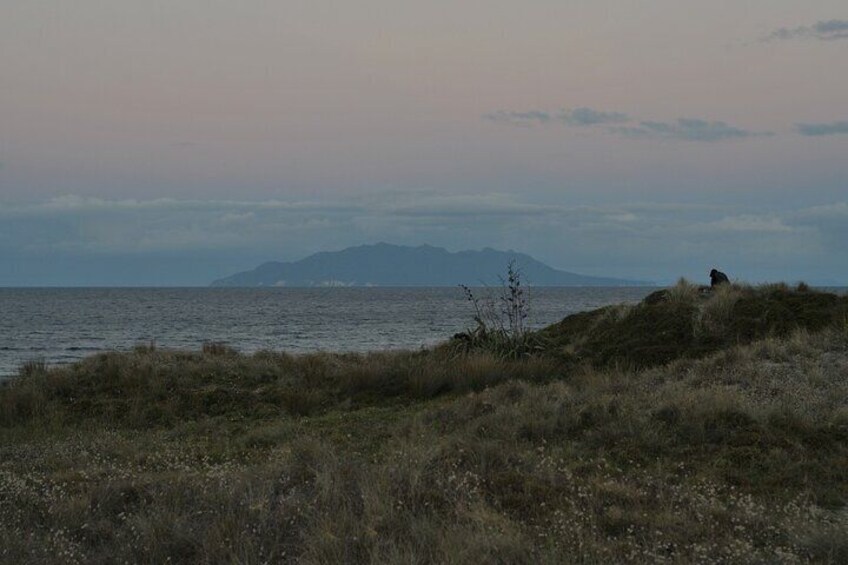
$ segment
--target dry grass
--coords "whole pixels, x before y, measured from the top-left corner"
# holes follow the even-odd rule
[[[694,330],[701,336],[714,339],[719,339],[730,332],[734,307],[746,292],[745,288],[735,284],[722,284],[711,291],[709,298],[700,305],[698,319]]]
[[[167,563],[492,563],[639,562],[842,563],[848,559],[848,327],[843,322],[818,332],[800,331],[730,347],[699,360],[686,358],[644,370],[563,365],[546,357],[512,361],[478,353],[457,356],[448,351],[294,357],[270,352],[245,357],[226,350],[192,354],[152,350],[97,356],[69,369],[36,369],[0,390],[0,563]],[[710,298],[701,315],[721,324],[735,290]],[[606,310],[604,324],[624,323],[632,310]]]
[[[674,286],[651,294],[640,304],[629,307],[609,307],[573,315],[539,332],[541,340],[547,346],[545,353],[565,360],[573,365],[588,364],[598,368],[625,366],[644,368],[662,365],[680,358],[700,358],[729,347],[773,336],[787,336],[798,330],[819,331],[845,322],[848,317],[848,297],[806,289],[792,290],[783,283],[756,287],[734,284],[721,285],[713,289],[695,286],[682,279]]]
[[[512,378],[538,382],[559,378],[561,369],[555,359],[540,357],[512,363],[480,352],[457,354],[448,347],[433,351],[357,354],[314,354],[299,356],[268,352],[244,356],[221,344],[206,344],[202,353],[177,352],[158,349],[137,349],[133,352],[100,354],[71,366],[47,370],[44,365],[23,367],[20,377],[9,382],[0,395],[0,426],[17,426],[28,423],[64,425],[70,422],[96,421],[115,426],[141,428],[170,426],[182,421],[233,414],[240,414],[251,419],[315,415],[342,405],[358,407],[395,398],[404,401],[430,398],[448,393],[478,390]]]
[[[690,305],[696,302],[700,296],[700,287],[691,283],[684,278],[680,278],[674,286],[669,287],[666,291],[667,301],[672,304],[679,305]]]

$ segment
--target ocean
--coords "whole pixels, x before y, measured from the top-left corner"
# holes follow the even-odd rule
[[[416,349],[432,345],[474,326],[474,310],[460,288],[138,288],[0,289],[0,378],[16,374],[22,363],[40,359],[51,365],[70,363],[95,353],[113,350],[130,350],[137,345],[152,343],[163,349],[199,350],[204,342],[223,342],[246,354],[263,349],[300,353],[320,351],[363,351],[394,349]],[[650,287],[562,287],[529,289],[529,322],[532,327],[543,327],[573,313],[614,303],[636,303],[655,289]],[[499,289],[474,289],[480,298]]]

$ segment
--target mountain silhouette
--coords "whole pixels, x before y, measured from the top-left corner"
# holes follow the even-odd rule
[[[636,286],[650,284],[644,281],[588,276],[555,269],[525,254],[512,251],[500,251],[489,248],[478,251],[449,252],[443,248],[426,245],[415,247],[379,243],[346,248],[340,251],[316,253],[298,261],[265,263],[252,270],[239,273],[214,281],[212,287],[239,287],[278,286],[301,287],[354,286],[452,286],[463,284],[471,286],[499,284],[510,262],[514,261],[525,283],[534,286]]]

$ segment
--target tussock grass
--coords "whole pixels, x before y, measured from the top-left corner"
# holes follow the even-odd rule
[[[207,355],[218,356],[230,356],[237,355],[237,350],[222,342],[205,342],[202,347],[202,352]]]
[[[122,427],[144,428],[171,425],[188,420],[211,417],[267,418],[316,415],[339,406],[360,406],[395,398],[405,401],[430,398],[448,393],[476,390],[510,379],[521,379],[537,382],[558,378],[559,364],[549,357],[510,362],[478,352],[458,355],[449,348],[434,351],[357,354],[335,354],[323,353],[298,356],[270,352],[242,355],[226,346],[205,344],[202,353],[177,352],[158,349],[138,349],[129,353],[108,353],[95,356],[68,367],[33,370],[25,367],[20,378],[10,380],[0,396],[0,426],[18,426],[43,417],[57,425],[92,420]]]
[[[745,288],[735,284],[722,284],[713,289],[709,298],[700,305],[698,318],[695,325],[695,332],[707,339],[721,340],[726,335],[732,331],[733,309],[746,293]]]
[[[688,306],[693,304],[699,297],[700,293],[699,286],[692,284],[684,278],[680,278],[675,285],[668,288],[665,292],[665,298],[667,302],[677,305],[684,305]]]
[[[797,320],[842,303],[805,290],[812,303],[793,302],[798,291],[780,288],[765,290],[729,286],[720,293],[680,292],[679,298],[577,315],[555,327],[569,347],[517,360],[479,351],[458,352],[449,347],[419,352],[292,356],[268,351],[246,356],[226,349],[189,353],[150,349],[92,357],[72,367],[31,371],[0,388],[0,563],[227,562],[386,563],[739,562],[844,562],[848,551],[848,379],[848,326],[837,316],[825,325],[761,332],[765,325],[787,319],[769,312],[749,322],[746,300],[785,308]],[[743,329],[755,332],[749,343],[722,342],[695,358],[690,347],[668,362],[639,367],[601,338],[629,334],[656,319],[662,328],[670,313],[684,315],[693,343]],[[600,346],[605,364],[588,363],[578,357]]]
[[[560,357],[575,364],[589,364],[596,367],[609,367],[621,365],[643,368],[662,365],[683,357],[699,358],[732,346],[774,336],[787,336],[798,330],[817,331],[843,323],[848,317],[848,297],[807,289],[794,290],[782,283],[754,287],[737,284],[723,284],[713,289],[693,285],[682,278],[675,286],[651,294],[640,304],[625,309],[609,307],[573,315],[539,332],[547,354]]]

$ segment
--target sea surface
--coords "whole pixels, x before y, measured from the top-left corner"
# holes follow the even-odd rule
[[[298,353],[321,351],[364,351],[390,349],[416,349],[437,343],[473,326],[474,310],[460,288],[333,288],[321,289],[265,288],[260,289],[192,288],[113,288],[33,289],[0,288],[0,378],[16,374],[22,363],[40,359],[51,365],[69,363],[101,351],[129,350],[138,345],[152,343],[163,349],[197,350],[210,341],[224,342],[245,353],[266,349]],[[574,287],[566,288],[529,288],[529,325],[539,327],[556,322],[569,314],[610,304],[637,302],[655,289],[648,287]],[[498,289],[474,289],[477,296],[496,295]]]

